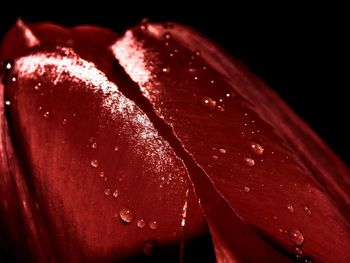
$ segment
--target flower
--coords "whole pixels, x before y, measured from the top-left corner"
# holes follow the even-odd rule
[[[13,251],[17,260],[37,262],[60,261],[66,262],[171,261],[233,262],[345,262],[350,260],[349,205],[349,171],[317,136],[261,81],[212,42],[192,29],[174,23],[158,24],[143,22],[119,36],[107,29],[85,26],[67,29],[48,23],[28,25],[19,20],[4,39],[0,57],[4,62],[4,86],[1,90],[6,101],[1,110],[1,196],[2,231],[9,240],[1,241]]]

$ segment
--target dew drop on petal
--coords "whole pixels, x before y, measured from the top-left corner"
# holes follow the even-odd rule
[[[244,191],[248,193],[250,190],[250,188],[248,187],[244,187]]]
[[[246,164],[246,165],[251,167],[255,165],[255,163],[254,159],[247,157],[248,158],[244,158],[244,160]]]
[[[120,191],[116,190],[113,192],[113,195],[116,199],[119,195],[119,192]]]
[[[119,216],[122,221],[123,222],[127,224],[128,224],[132,223],[135,219],[135,214],[134,210],[131,209],[126,207],[124,207],[119,210]]]
[[[303,256],[299,257],[299,258],[297,262],[300,263],[312,263],[314,262],[312,258],[309,256]]]
[[[215,109],[216,108],[216,104],[217,104],[215,100],[207,96],[203,96],[200,101],[201,106],[205,109],[211,111]]]
[[[50,116],[50,112],[46,111],[48,112],[46,112],[43,114],[44,118],[48,119]]]
[[[213,157],[213,159],[217,160],[218,158],[218,156],[216,155],[211,156]]]
[[[257,155],[262,155],[264,151],[264,148],[261,146],[262,145],[256,142],[251,142],[250,144],[250,148],[253,153]]]
[[[9,106],[10,104],[11,106],[11,102],[8,100],[6,100],[5,103],[5,105]]]
[[[119,149],[119,147],[117,146],[113,149],[116,151],[120,150]]]
[[[98,160],[95,159],[90,162],[90,163],[92,167],[97,168],[99,165]]]
[[[34,89],[38,91],[39,90],[41,89],[41,83],[40,82],[38,83],[34,86]]]
[[[142,30],[146,30],[148,27],[148,23],[149,23],[148,19],[144,18],[144,20],[143,18],[140,24],[140,29]]]
[[[141,229],[145,227],[146,225],[146,224],[145,220],[141,219],[140,218],[137,222],[137,227]]]
[[[294,207],[292,205],[288,205],[287,208],[290,213],[294,213]]]
[[[95,149],[97,148],[97,143],[95,142],[91,144],[91,147]]]
[[[168,32],[163,35],[164,39],[169,40],[171,38],[171,34]]]
[[[158,222],[154,220],[155,221],[150,221],[149,223],[149,227],[153,230],[157,230],[159,226]]]
[[[309,216],[312,216],[312,212],[310,208],[306,205],[305,204],[304,209],[305,213]]]
[[[292,249],[292,250],[294,254],[294,255],[299,256],[300,256],[304,253],[303,252],[300,248],[294,246]]]
[[[108,196],[112,193],[111,192],[110,188],[106,188],[108,189],[105,189],[104,193],[107,197]]]
[[[292,229],[288,231],[289,238],[292,243],[296,246],[302,246],[304,242],[304,238],[300,231],[297,229]]]
[[[15,63],[11,60],[6,60],[3,65],[4,65],[4,67],[7,72],[11,71],[14,64]]]
[[[17,80],[17,75],[13,75],[11,79],[12,82],[16,82]]]
[[[67,123],[67,119],[63,119],[62,121],[62,125],[66,125]]]
[[[219,148],[219,153],[224,154],[226,153],[226,150],[222,148],[220,150]]]
[[[167,67],[163,67],[165,68],[162,68],[162,72],[167,73],[171,72],[169,71],[171,70]]]
[[[156,246],[156,242],[153,240],[147,240],[144,244],[142,250],[144,254],[148,256],[152,256],[154,254]]]
[[[105,174],[104,173],[102,170],[99,174],[100,177],[103,178]]]

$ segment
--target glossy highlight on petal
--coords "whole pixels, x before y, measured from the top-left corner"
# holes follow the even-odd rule
[[[165,29],[161,24],[150,24],[142,31],[138,26],[130,30],[111,47],[116,58],[133,81],[136,82],[142,95],[149,101],[157,115],[169,125],[180,142],[196,164],[200,165],[213,182],[217,191],[228,201],[231,206],[244,221],[255,227],[260,234],[270,238],[291,253],[291,242],[287,233],[291,229],[299,229],[303,234],[303,252],[317,260],[336,262],[341,258],[345,262],[350,256],[346,248],[350,244],[349,223],[344,215],[345,211],[333,205],[335,201],[341,207],[347,207],[349,196],[341,188],[346,189],[349,184],[337,185],[333,188],[328,188],[336,182],[327,175],[332,168],[338,175],[337,180],[346,182],[349,177],[349,172],[320,141],[280,100],[273,92],[239,64],[228,56],[217,46],[193,30],[176,24],[170,29]],[[148,75],[153,76],[146,85],[135,76],[136,69],[130,66],[118,47],[124,43],[126,35],[133,35],[132,44],[128,46],[128,52],[143,52],[141,65],[149,71]],[[205,97],[216,102],[215,106],[208,110],[195,101]],[[309,217],[303,210],[306,203],[312,204],[313,217]],[[291,204],[301,208],[290,215],[287,209],[281,209]],[[226,155],[208,154],[214,149],[226,148]],[[308,146],[313,144],[314,148],[318,147],[318,153],[310,158]],[[310,166],[310,161],[314,162],[315,158],[320,158],[321,165],[314,164]],[[161,74],[163,67],[169,68],[170,74]],[[291,134],[290,129],[303,136],[297,137]],[[157,66],[149,64],[151,60],[157,61]],[[337,250],[337,259],[330,255]],[[320,242],[332,238],[332,243]],[[236,94],[232,97],[228,97],[224,94]],[[164,40],[165,33],[171,36]],[[287,117],[294,121],[289,123]],[[218,247],[223,245],[218,241]],[[328,196],[327,191],[333,193]],[[193,77],[192,72],[197,72]],[[329,167],[324,166],[328,162]]]
[[[0,171],[3,175],[0,181],[1,207],[0,252],[3,246],[11,252],[13,260],[33,262],[181,262],[346,262],[350,260],[349,192],[350,188],[349,171],[317,136],[261,81],[214,43],[191,28],[174,23],[156,24],[145,20],[120,36],[108,29],[88,25],[66,28],[50,23],[27,23],[19,19],[2,42],[0,57],[3,62],[1,93],[3,101],[0,111]]]

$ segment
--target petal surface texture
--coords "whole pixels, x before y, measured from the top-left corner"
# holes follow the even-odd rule
[[[180,25],[143,24],[125,32],[124,36],[111,46],[111,50],[126,72],[137,85],[144,97],[148,99],[157,115],[172,128],[174,133],[185,149],[193,158],[194,162],[200,166],[214,183],[216,189],[244,221],[253,226],[271,241],[282,245],[284,249],[297,257],[302,253],[311,256],[317,262],[346,262],[350,260],[349,209],[349,171],[311,130],[264,84],[237,62],[233,60],[217,46],[195,31]]]
[[[50,46],[50,40],[59,34],[44,26],[45,32],[42,38],[38,32],[35,36],[40,46],[25,56],[23,49],[28,48],[27,53],[33,49],[25,44],[22,49],[12,54],[12,58],[16,58],[13,70],[7,79],[5,98],[12,103],[7,109],[10,128],[22,168],[22,174],[15,178],[16,184],[23,184],[29,196],[19,196],[19,201],[32,203],[28,198],[36,200],[34,215],[41,213],[45,226],[28,219],[23,222],[29,227],[46,230],[46,237],[52,246],[51,257],[58,262],[104,262],[166,260],[178,262],[181,243],[186,238],[189,252],[185,255],[194,260],[211,256],[209,248],[208,254],[198,250],[196,240],[207,234],[206,224],[183,162],[177,158],[169,144],[161,138],[146,115],[135,104],[120,93],[117,87],[96,67],[109,59],[95,59],[96,65],[76,55],[75,50],[86,57],[85,53],[78,48],[60,47],[57,42]],[[40,242],[32,242],[32,262],[51,262],[47,256],[37,256],[41,249]],[[182,223],[184,219],[184,203],[187,209],[186,226]],[[91,59],[104,53],[91,53]],[[91,40],[89,53],[95,44]],[[3,52],[3,56],[10,57],[7,52]],[[199,242],[208,242],[205,237]],[[59,33],[65,29],[58,28]]]

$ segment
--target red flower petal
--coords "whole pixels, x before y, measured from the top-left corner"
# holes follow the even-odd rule
[[[201,201],[214,242],[218,262],[288,262],[287,258],[278,252],[274,247],[282,247],[286,253],[297,255],[302,252],[320,261],[332,262],[349,261],[349,228],[347,219],[349,204],[349,171],[330,151],[283,103],[280,99],[238,63],[233,61],[216,46],[193,30],[177,25],[143,25],[128,32],[112,45],[112,51],[126,72],[138,87],[118,67],[114,68],[112,55],[106,47],[117,37],[108,30],[91,27],[79,27],[69,30],[50,24],[26,25],[19,21],[6,38],[1,50],[1,58],[19,58],[12,76],[8,77],[7,96],[11,103],[9,110],[12,138],[8,134],[6,120],[2,117],[1,172],[6,175],[1,180],[1,191],[4,195],[1,209],[5,223],[18,251],[30,254],[33,261],[44,261],[51,257],[64,261],[107,261],[138,257],[142,250],[144,254],[152,254],[155,242],[169,249],[159,250],[158,259],[164,261],[166,256],[173,255],[173,260],[178,261],[179,243],[205,233],[205,225],[200,208],[192,191],[193,185]],[[151,224],[147,229],[137,229],[136,219],[140,216]],[[27,240],[21,242],[19,238],[22,228],[33,241],[26,249]],[[198,261],[198,251],[185,248],[185,255]],[[105,76],[116,82],[131,100],[123,96]],[[19,163],[10,164],[16,157],[12,150],[11,138],[15,143]],[[112,194],[117,187],[119,191],[116,199]],[[70,46],[79,56],[70,49],[55,46]],[[37,49],[33,54],[25,56],[29,51]],[[16,212],[7,204],[15,204]],[[18,42],[18,48],[12,47],[14,42]]]
[[[21,157],[24,172],[15,177],[13,184],[20,185],[28,194],[8,191],[12,184],[5,180],[2,184],[4,198],[10,203],[15,199],[22,203],[28,203],[30,213],[43,219],[46,223],[34,221],[22,215],[17,216],[24,220],[20,225],[35,232],[43,232],[36,242],[30,233],[24,236],[33,241],[29,248],[23,243],[16,244],[16,253],[20,260],[28,254],[27,261],[40,262],[50,261],[50,256],[60,261],[107,262],[125,259],[141,260],[151,254],[156,247],[163,247],[152,260],[163,260],[172,255],[174,261],[178,261],[181,239],[189,240],[206,235],[206,225],[183,163],[176,157],[168,143],[161,138],[145,114],[131,101],[123,96],[114,84],[108,81],[104,74],[92,64],[80,58],[70,48],[57,48],[51,51],[47,48],[17,59],[6,86],[7,97],[11,104],[8,108],[11,129],[16,147],[16,154]],[[205,253],[194,245],[188,244],[189,253],[185,255],[198,260],[203,257],[210,257],[210,250]],[[10,233],[15,241],[21,239],[11,233],[15,226],[9,223],[11,214],[15,212],[7,208],[6,224],[11,225]],[[2,172],[9,181],[11,174],[6,167],[2,167]],[[186,220],[186,230],[183,225],[185,203],[188,210]],[[14,153],[1,151],[9,158],[14,158]],[[19,213],[26,213],[20,204],[17,208]],[[43,45],[48,45],[42,37],[38,38]],[[94,43],[90,41],[90,49],[94,48]],[[17,57],[22,50],[12,56]],[[6,122],[2,116],[2,123]],[[200,242],[207,242],[202,238]]]
[[[215,187],[242,219],[257,228],[260,233],[277,243],[282,245],[286,251],[297,255],[302,252],[313,257],[316,261],[329,262],[346,262],[350,260],[350,240],[349,223],[347,219],[349,208],[349,171],[324,144],[278,97],[259,80],[238,63],[232,60],[214,44],[193,30],[178,25],[166,26],[150,24],[144,24],[129,31],[111,47],[116,58],[133,81],[137,83],[143,95],[149,100],[158,116],[170,125],[186,151],[193,157],[193,161],[201,167],[214,183]],[[231,230],[230,226],[225,225],[226,232]],[[195,188],[199,187],[195,181]]]

